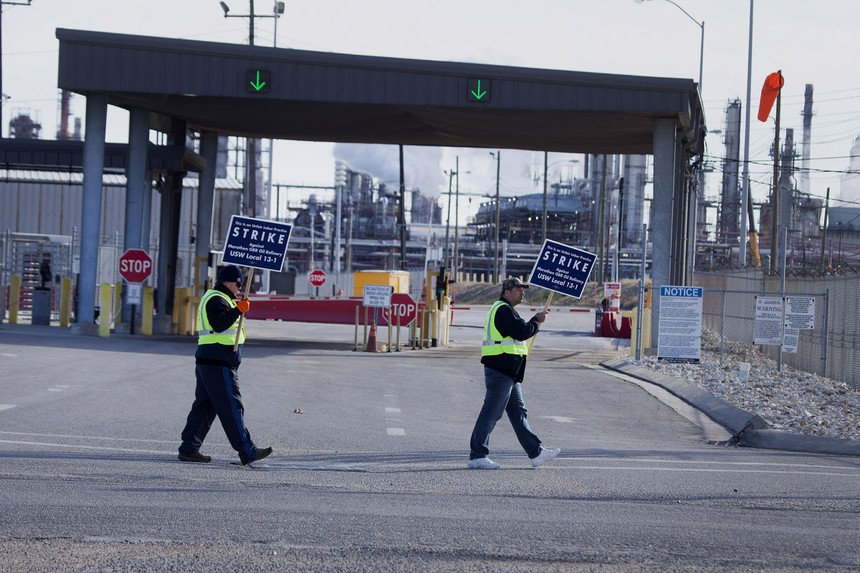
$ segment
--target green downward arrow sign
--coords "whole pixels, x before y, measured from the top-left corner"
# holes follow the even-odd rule
[[[475,99],[479,101],[488,93],[487,90],[481,90],[481,82],[480,78],[477,82],[477,90],[470,90],[472,95]]]
[[[485,104],[489,103],[491,99],[491,88],[492,90],[491,80],[487,79],[481,79],[473,78],[467,80],[467,101]]]
[[[251,86],[254,90],[258,92],[262,90],[268,82],[261,80],[261,71],[257,69],[256,74],[254,81],[249,82]]]
[[[269,70],[263,69],[252,68],[245,70],[245,90],[250,93],[257,94],[269,93],[271,90],[271,74]]]

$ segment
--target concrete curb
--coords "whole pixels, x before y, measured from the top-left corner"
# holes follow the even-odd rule
[[[696,386],[673,377],[658,373],[635,363],[630,359],[623,358],[602,362],[601,366],[661,387],[702,412],[733,434],[742,446],[802,452],[860,456],[860,441],[825,437],[800,435],[768,429],[767,424],[760,416],[747,412]]]

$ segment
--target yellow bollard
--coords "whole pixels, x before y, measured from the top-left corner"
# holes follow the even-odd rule
[[[104,283],[100,285],[100,294],[99,298],[100,302],[99,325],[99,337],[109,337],[110,333],[112,302],[111,296],[112,286],[108,283]]]
[[[72,278],[63,278],[61,282],[60,320],[60,327],[69,327],[70,325],[71,304]]]
[[[642,316],[642,349],[652,348],[652,333],[651,320],[652,310],[650,307],[646,307],[643,311]]]
[[[171,320],[175,333],[179,320],[179,306],[178,302],[179,298],[179,287],[175,287],[174,290],[172,319]]]
[[[438,330],[438,325],[439,315],[440,311],[435,300],[431,305],[431,319],[430,317],[431,325],[431,337],[430,343],[431,347],[438,347],[438,339],[439,335]]]
[[[113,302],[113,312],[112,316],[120,316],[120,313],[122,305],[123,285],[123,281],[115,282],[114,289],[115,294]]]
[[[142,299],[140,335],[152,335],[153,323],[153,308],[154,288],[148,286],[143,288]]]
[[[190,314],[191,300],[191,295],[192,289],[187,287],[177,288],[177,299],[175,305],[178,309],[178,315],[177,330],[178,334],[185,335],[191,334],[191,318]]]
[[[9,309],[9,324],[17,324],[18,318],[18,313],[20,309],[20,292],[22,276],[20,275],[12,275],[10,286]]]

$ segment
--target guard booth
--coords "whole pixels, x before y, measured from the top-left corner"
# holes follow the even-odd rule
[[[5,304],[0,306],[0,314],[4,314],[7,306],[10,310],[10,321],[17,321],[20,316],[29,316],[32,324],[48,325],[51,320],[59,317],[61,284],[64,279],[71,280],[73,276],[72,267],[72,237],[66,236],[6,232],[0,241],[0,283],[4,292]]]

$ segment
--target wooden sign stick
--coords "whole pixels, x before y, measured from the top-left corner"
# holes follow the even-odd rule
[[[550,291],[543,309],[543,312],[547,312],[552,301],[554,293],[554,291]],[[528,348],[529,353],[536,338],[536,333],[529,341]]]

